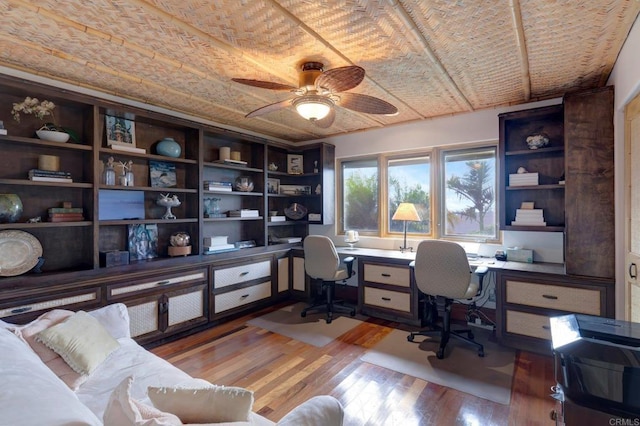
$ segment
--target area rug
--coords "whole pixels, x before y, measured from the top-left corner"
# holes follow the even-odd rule
[[[361,357],[362,361],[370,363],[433,383],[451,388],[498,403],[508,405],[510,401],[515,359],[515,351],[498,345],[489,340],[489,332],[484,330],[474,331],[475,339],[484,344],[485,358],[478,357],[476,348],[456,339],[450,339],[445,352],[445,358],[441,360],[435,356],[440,342],[434,337],[416,336],[414,342],[408,342],[407,337],[409,332],[395,329],[369,351]]]
[[[259,317],[249,320],[247,324],[259,327],[317,347],[322,347],[326,345],[358,325],[363,322],[361,320],[340,314],[334,314],[334,318],[330,324],[325,323],[326,314],[309,314],[303,319],[299,313],[308,305],[301,303],[297,303],[269,313]]]

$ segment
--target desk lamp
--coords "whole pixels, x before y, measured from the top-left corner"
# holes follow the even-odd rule
[[[400,203],[397,209],[392,218],[392,220],[400,220],[404,221],[404,242],[402,247],[400,247],[401,253],[408,249],[413,252],[413,247],[407,247],[407,221],[422,221],[413,203]]]

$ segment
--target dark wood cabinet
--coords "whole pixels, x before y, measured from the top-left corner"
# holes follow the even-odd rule
[[[607,278],[615,278],[615,257],[614,154],[614,132],[613,125],[614,103],[614,87],[604,88],[567,95],[564,99],[566,174],[565,207],[566,228],[565,237],[566,274]]]

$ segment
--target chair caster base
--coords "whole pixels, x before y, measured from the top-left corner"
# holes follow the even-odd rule
[[[303,311],[304,312],[300,312],[302,313],[300,314],[302,318],[305,318],[307,314],[307,313]]]
[[[439,359],[443,359],[444,357],[444,349],[441,348],[437,351],[436,356]]]
[[[413,342],[414,340],[414,335],[411,334],[407,336],[407,339],[409,342]]]

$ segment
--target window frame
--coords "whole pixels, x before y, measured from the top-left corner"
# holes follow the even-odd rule
[[[376,163],[378,168],[378,229],[374,231],[358,231],[361,236],[366,236],[382,238],[402,238],[403,233],[390,231],[390,220],[387,213],[389,207],[388,168],[390,161],[416,157],[425,157],[429,158],[430,172],[429,192],[430,206],[430,234],[407,232],[408,237],[414,238],[432,239],[436,238],[464,242],[474,242],[501,243],[501,234],[499,226],[499,213],[501,206],[499,183],[500,163],[498,147],[498,140],[488,142],[431,147],[415,151],[391,152],[349,157],[336,159],[337,182],[336,189],[336,219],[336,235],[344,235],[346,231],[344,224],[344,186],[343,163],[349,163],[359,161],[372,161]],[[487,237],[456,235],[444,235],[443,213],[445,206],[445,196],[444,185],[446,185],[444,159],[445,153],[482,151],[490,149],[494,150],[495,156],[494,184],[495,238]]]

